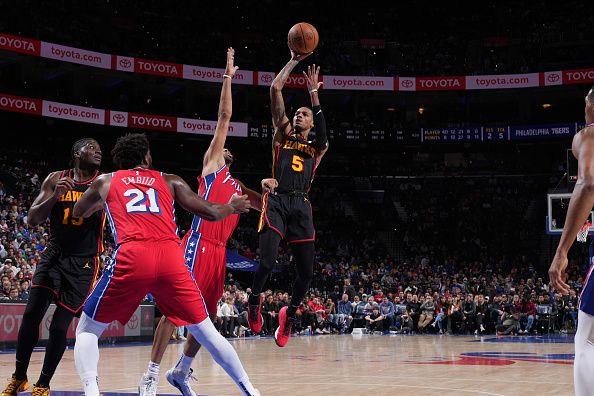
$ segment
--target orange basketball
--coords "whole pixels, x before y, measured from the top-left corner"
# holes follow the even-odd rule
[[[308,23],[302,22],[296,24],[289,30],[288,37],[288,45],[290,49],[299,54],[306,54],[312,52],[317,47],[319,40],[318,32],[315,27]]]

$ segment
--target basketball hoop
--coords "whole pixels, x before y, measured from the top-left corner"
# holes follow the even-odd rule
[[[589,220],[587,220],[580,229],[577,234],[577,241],[583,243],[587,241],[587,238],[589,230],[593,223]]]

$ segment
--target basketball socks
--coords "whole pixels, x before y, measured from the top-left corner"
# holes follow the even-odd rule
[[[584,396],[591,395],[594,388],[594,375],[591,374],[594,372],[594,316],[588,314],[580,310],[578,311],[578,325],[575,337],[575,351],[574,374],[575,396]]]
[[[199,343],[207,349],[214,359],[236,383],[242,391],[244,395],[260,395],[251,383],[242,365],[236,352],[229,342],[218,332],[211,321],[208,318],[199,323],[187,326],[188,329]]]
[[[160,365],[151,361],[150,361],[148,365],[148,368],[146,374],[153,377],[157,378],[159,377]]]
[[[191,367],[192,363],[194,359],[193,357],[189,357],[183,353],[182,354],[175,368],[179,368],[183,373],[188,373]]]
[[[99,396],[98,379],[97,369],[99,358],[98,338],[103,332],[107,328],[108,324],[98,322],[90,318],[83,312],[76,330],[76,339],[74,351],[75,365],[83,386],[85,392],[85,396]]]

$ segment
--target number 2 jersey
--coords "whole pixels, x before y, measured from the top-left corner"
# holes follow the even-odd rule
[[[179,241],[175,220],[174,201],[172,194],[163,177],[163,172],[139,168],[128,170],[122,170],[112,173],[111,185],[104,205],[116,245],[120,245],[127,242],[136,241],[150,242],[171,241]]]
[[[87,180],[82,182],[74,182],[74,187],[60,196],[50,212],[50,236],[48,245],[58,249],[62,255],[68,256],[91,257],[100,254],[103,249],[103,233],[105,222],[105,213],[101,211],[96,212],[88,218],[76,217],[72,216],[74,205],[100,173],[97,171],[94,176]],[[60,171],[60,178],[67,177],[74,179],[74,169]]]

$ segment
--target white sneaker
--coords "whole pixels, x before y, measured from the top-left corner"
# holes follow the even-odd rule
[[[156,396],[157,392],[157,388],[159,380],[159,378],[148,374],[144,374],[142,378],[138,388],[139,392],[139,396]]]
[[[179,390],[184,396],[197,396],[195,392],[191,388],[189,384],[189,379],[191,378],[195,379],[192,375],[193,371],[191,368],[188,373],[184,373],[180,368],[175,367],[167,371],[166,376],[167,381],[173,386]]]
[[[315,331],[315,334],[322,334],[322,332],[318,327]]]
[[[322,333],[325,334],[330,334],[330,331],[326,328],[322,330]]]
[[[485,331],[485,329],[483,325],[481,323],[480,327],[480,331],[483,332]]]

